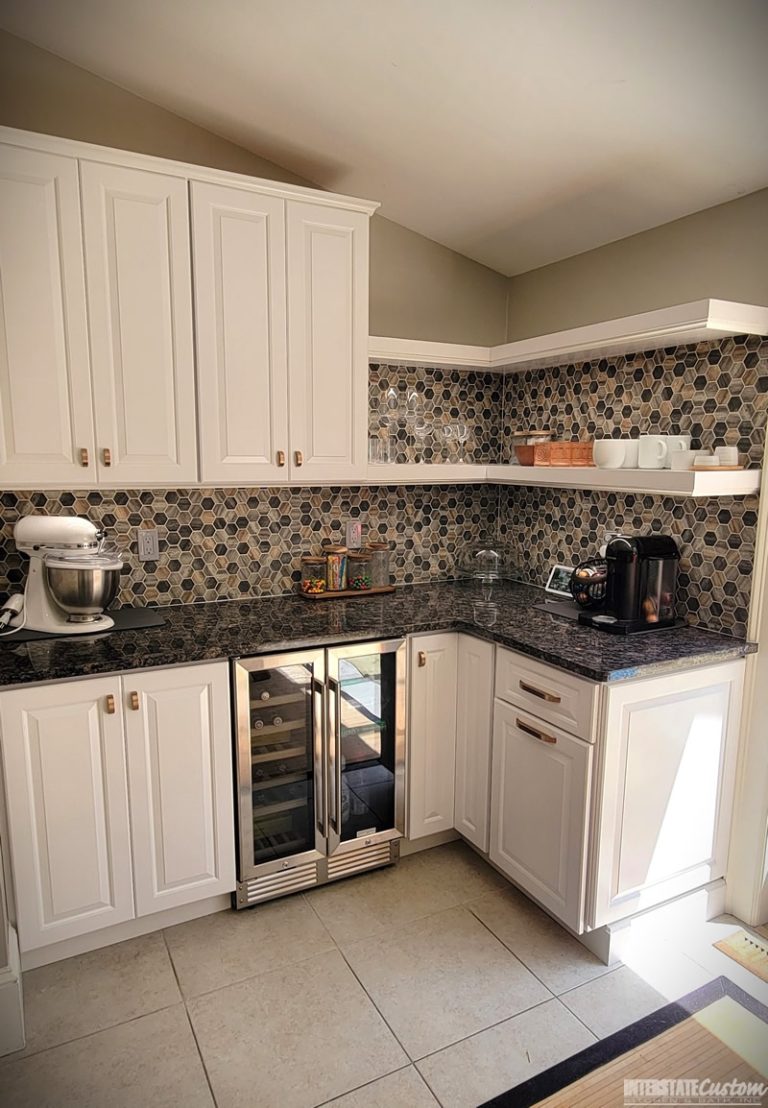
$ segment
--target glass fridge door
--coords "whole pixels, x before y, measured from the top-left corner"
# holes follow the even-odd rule
[[[400,837],[404,832],[405,790],[405,647],[403,639],[389,642],[351,646],[328,652],[329,777],[328,796],[329,828],[329,853],[333,854]]]
[[[324,814],[324,749],[325,668],[323,651],[240,660],[235,666],[238,736],[239,831],[239,880],[325,855]]]

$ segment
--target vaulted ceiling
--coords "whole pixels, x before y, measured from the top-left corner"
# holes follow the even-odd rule
[[[322,187],[383,201],[382,214],[507,275],[520,273],[768,186],[768,4],[763,0],[23,0],[0,0],[0,26],[278,163]]]

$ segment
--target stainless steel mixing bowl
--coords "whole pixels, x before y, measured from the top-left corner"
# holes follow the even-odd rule
[[[111,564],[108,560],[102,565],[87,565],[77,561],[70,565],[58,560],[52,564],[44,563],[44,575],[46,584],[56,604],[67,613],[71,622],[90,622],[98,619],[114,598],[118,590],[121,564],[121,559],[112,559]]]

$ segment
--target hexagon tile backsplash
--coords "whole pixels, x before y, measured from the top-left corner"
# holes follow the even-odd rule
[[[509,544],[520,579],[541,585],[551,561],[573,562],[594,554],[607,527],[636,532],[668,531],[682,549],[680,610],[690,622],[733,635],[745,635],[754,556],[758,498],[687,500],[569,490],[434,485],[421,487],[241,488],[1,493],[3,516],[0,531],[0,593],[19,587],[26,571],[12,543],[13,523],[29,511],[79,513],[103,525],[127,555],[119,604],[185,603],[287,593],[295,584],[301,552],[317,549],[322,540],[343,540],[346,518],[362,518],[369,538],[387,538],[393,545],[392,569],[397,584],[454,577],[454,554],[465,543],[488,537]],[[421,395],[420,412],[434,430],[423,448],[425,459],[436,461],[449,449],[438,429],[460,418],[468,425],[467,459],[483,463],[510,459],[510,432],[514,429],[549,428],[565,439],[650,432],[692,433],[695,445],[736,444],[752,466],[761,464],[768,406],[768,340],[739,336],[718,341],[509,375],[375,364],[370,367],[371,432],[378,432],[387,420],[387,389],[396,390],[404,413],[409,392]],[[157,563],[138,563],[134,528],[156,524],[160,530],[161,556]],[[396,432],[401,460],[410,460],[409,427],[399,413]]]

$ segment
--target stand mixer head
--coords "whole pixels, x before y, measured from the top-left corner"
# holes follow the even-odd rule
[[[30,557],[30,563],[24,597],[24,611],[12,621],[13,625],[33,630],[58,634],[82,634],[106,630],[113,626],[113,620],[103,612],[116,596],[123,559],[119,554],[104,549],[105,534],[88,520],[81,517],[30,515],[19,520],[14,527],[14,539],[18,550]]]

